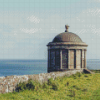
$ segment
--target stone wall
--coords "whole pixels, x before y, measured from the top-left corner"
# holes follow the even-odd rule
[[[31,75],[27,75],[17,76],[16,75],[12,76],[0,77],[0,93],[5,93],[12,92],[16,89],[15,88],[19,82],[26,82],[30,79],[34,80],[35,81],[36,80],[40,82],[41,83],[48,81],[49,78],[51,78],[55,79],[57,77],[61,77],[65,75],[69,76],[78,72],[82,72],[84,70],[71,70],[69,71],[58,72],[44,73]]]

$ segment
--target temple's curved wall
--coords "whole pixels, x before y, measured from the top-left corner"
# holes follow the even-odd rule
[[[75,69],[82,69],[86,68],[86,49],[76,49],[78,48],[74,49],[65,49],[67,48],[63,49],[65,48],[61,49],[63,48],[57,49],[56,45],[54,50],[54,48],[48,48],[48,72],[50,72],[60,70]]]

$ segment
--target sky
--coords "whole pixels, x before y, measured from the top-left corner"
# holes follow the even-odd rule
[[[56,35],[65,31],[65,26],[67,23],[70,27],[69,28],[69,32],[72,32],[78,35],[82,40],[84,43],[88,44],[87,53],[87,59],[100,59],[100,0],[0,0],[0,59],[47,59],[47,47],[46,45],[53,40],[53,39]]]

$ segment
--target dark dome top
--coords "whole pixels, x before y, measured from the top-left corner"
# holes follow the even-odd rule
[[[73,33],[69,32],[64,32],[59,34],[53,39],[52,43],[53,42],[82,42],[81,38],[77,35]]]

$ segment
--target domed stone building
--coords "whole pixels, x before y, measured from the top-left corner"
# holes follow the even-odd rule
[[[80,37],[77,35],[71,32],[68,32],[68,27],[70,26],[66,25],[65,26],[66,29],[65,32],[59,34],[54,38],[52,42],[49,42],[47,46],[48,46],[48,72],[57,71],[63,70],[78,69],[82,69],[86,68],[86,55],[87,47],[88,45],[82,41]]]

